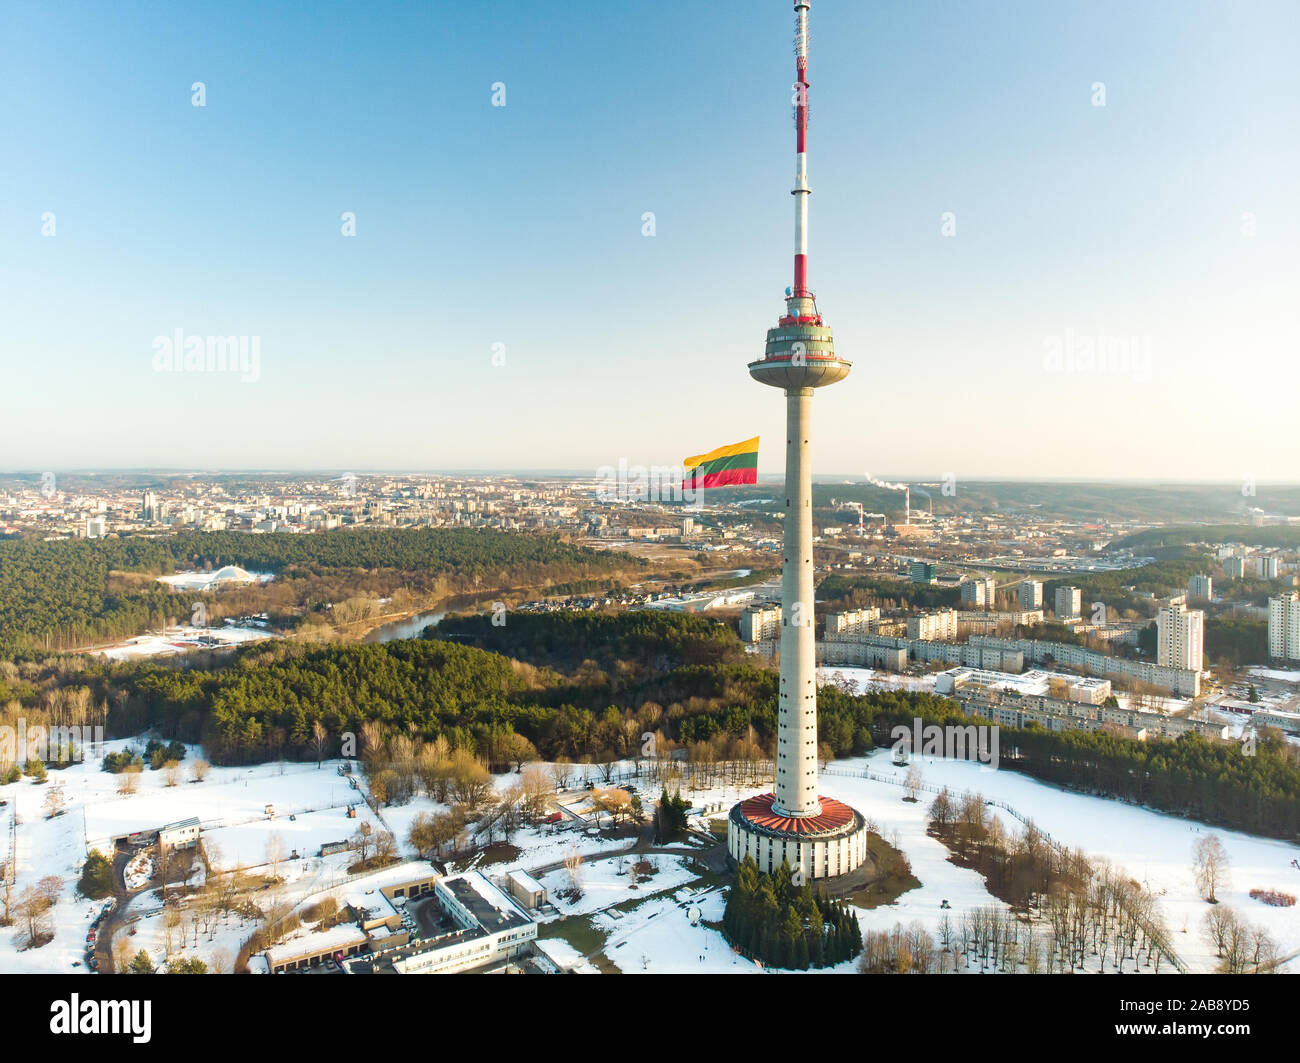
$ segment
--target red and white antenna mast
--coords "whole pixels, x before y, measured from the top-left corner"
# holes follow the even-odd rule
[[[795,20],[794,50],[796,59],[795,108],[797,165],[795,186],[791,193],[795,196],[795,237],[794,282],[791,294],[796,298],[812,298],[807,286],[807,244],[808,200],[811,193],[807,178],[808,62],[808,16],[811,0],[794,0]]]

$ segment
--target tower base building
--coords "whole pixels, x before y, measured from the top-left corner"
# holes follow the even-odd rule
[[[738,865],[748,856],[753,858],[760,872],[771,874],[784,864],[810,881],[848,874],[867,860],[867,832],[863,815],[846,804],[824,795],[820,796],[821,814],[811,817],[784,816],[775,804],[776,794],[767,793],[743,800],[731,808],[728,826],[728,850],[730,858]]]

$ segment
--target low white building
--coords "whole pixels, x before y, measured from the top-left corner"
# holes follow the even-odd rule
[[[455,931],[385,952],[379,962],[394,973],[412,974],[448,973],[491,966],[531,951],[531,942],[537,938],[537,923],[527,911],[478,871],[439,879],[434,886],[435,901],[457,926]]]
[[[1101,705],[1112,694],[1112,686],[1109,680],[1092,677],[1036,670],[1015,674],[962,667],[939,673],[935,680],[935,694],[952,696],[968,689],[1007,691],[1024,696],[1051,696],[1070,701],[1094,705]]]

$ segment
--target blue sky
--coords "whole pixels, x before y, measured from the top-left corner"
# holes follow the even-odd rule
[[[790,282],[793,209],[792,16],[788,0],[557,3],[479,0],[471,4],[4,4],[0,26],[0,470],[99,466],[333,469],[515,467],[592,470],[619,462],[658,464],[762,433],[761,469],[780,471],[784,403],[746,376]],[[853,375],[816,399],[815,465],[823,474],[1295,480],[1300,386],[1300,217],[1299,4],[1280,3],[945,3],[813,0],[810,280]],[[258,337],[259,377],[154,371],[152,342],[174,333]],[[1103,367],[1048,354],[1106,341],[1125,356]],[[341,236],[342,212],[356,214],[356,237]],[[206,107],[191,106],[193,82],[206,83]],[[492,107],[493,83],[506,84],[506,107]],[[655,212],[655,236],[641,235],[644,212]]]

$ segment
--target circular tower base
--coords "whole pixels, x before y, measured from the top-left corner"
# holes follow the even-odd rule
[[[731,808],[728,824],[728,854],[738,866],[748,856],[753,858],[760,872],[772,873],[783,863],[810,880],[829,879],[851,873],[867,860],[867,832],[864,818],[857,810],[833,798],[821,795],[821,814],[814,817],[789,817],[774,809],[775,794],[767,793],[743,800]]]

